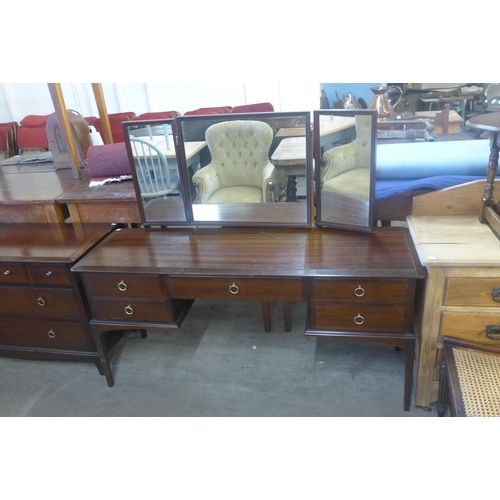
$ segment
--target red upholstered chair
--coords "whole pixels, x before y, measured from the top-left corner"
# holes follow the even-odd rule
[[[8,122],[0,124],[0,160],[8,158],[17,154],[17,136],[18,122]]]
[[[141,114],[133,119],[134,120],[143,120],[164,119],[175,118],[176,116],[180,116],[180,113],[177,111],[164,111],[160,112],[149,112]]]
[[[266,112],[273,112],[274,108],[272,104],[268,102],[259,103],[251,104],[236,106],[232,108],[232,113],[243,113]]]
[[[18,138],[18,146],[20,155],[33,152],[46,151],[49,149],[48,140],[46,132],[46,124],[51,114],[46,115],[29,115],[21,120],[17,138]]]
[[[232,107],[228,106],[224,106],[220,107],[214,107],[200,108],[190,111],[184,113],[184,116],[197,115],[223,114],[230,113],[231,113]]]
[[[114,143],[124,142],[123,132],[121,127],[122,122],[131,120],[137,117],[134,112],[123,112],[119,113],[109,114],[108,117],[110,124],[111,132]],[[93,124],[93,125],[100,134],[104,142],[105,142],[101,120],[97,119]]]

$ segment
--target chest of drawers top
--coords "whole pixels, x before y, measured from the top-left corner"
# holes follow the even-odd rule
[[[0,224],[0,267],[5,267],[7,263],[33,263],[42,264],[46,263],[71,264],[83,255],[115,227],[110,224],[69,224],[43,223],[21,224],[13,223],[11,224]]]
[[[378,228],[372,233],[359,233],[327,229],[265,228],[141,229],[124,228],[116,230],[71,268],[77,272],[89,272],[134,273],[196,276],[309,277],[421,278],[425,275],[417,257],[408,232],[405,228]]]

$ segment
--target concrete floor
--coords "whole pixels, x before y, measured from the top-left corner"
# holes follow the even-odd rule
[[[129,331],[113,351],[111,364],[116,384],[111,389],[92,363],[57,361],[40,361],[0,358],[0,417],[140,416],[269,417],[433,417],[437,414],[412,405],[410,413],[403,410],[404,354],[387,345],[346,339],[304,337],[306,304],[293,304],[293,332],[284,332],[281,304],[272,303],[273,332],[264,333],[260,303],[237,301],[201,301],[196,302],[179,330],[165,331],[148,330],[148,338],[142,339],[137,331]]]

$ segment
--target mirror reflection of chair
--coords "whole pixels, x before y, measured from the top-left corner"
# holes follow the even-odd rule
[[[174,192],[179,189],[179,176],[176,163],[170,166],[165,156],[159,148],[146,140],[136,137],[130,136],[130,142],[135,162],[138,180],[142,196],[146,199],[166,196]]]
[[[192,180],[197,192],[195,203],[257,203],[272,202],[276,200],[276,189],[277,185],[274,166],[269,159],[269,152],[273,138],[273,133],[271,128],[267,123],[254,120],[233,120],[214,124],[206,130],[206,140],[211,156],[211,162],[193,175]]]
[[[322,190],[357,199],[368,201],[370,196],[370,191],[371,137],[372,133],[371,128],[372,116],[357,115],[355,118],[356,136],[355,140],[351,143],[338,146],[330,149],[323,154],[323,158],[325,162],[325,168],[322,174]]]

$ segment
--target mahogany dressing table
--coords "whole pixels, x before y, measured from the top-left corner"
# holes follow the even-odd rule
[[[188,228],[176,229],[124,228],[115,231],[71,268],[81,277],[90,303],[91,317],[90,326],[109,387],[114,385],[106,337],[113,331],[129,329],[178,329],[195,299],[212,299],[303,302],[308,304],[306,335],[348,337],[386,343],[405,349],[406,361],[404,407],[409,410],[411,393],[415,339],[412,326],[413,304],[416,282],[424,276],[407,230],[403,228],[378,228],[372,233],[360,233],[331,229],[300,228]]]

